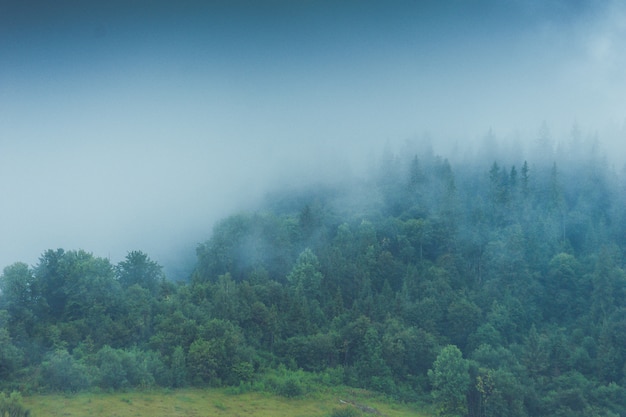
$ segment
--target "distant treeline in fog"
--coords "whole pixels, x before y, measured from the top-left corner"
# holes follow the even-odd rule
[[[190,279],[176,283],[164,276],[160,266],[142,251],[133,251],[117,265],[84,251],[47,250],[34,267],[19,262],[5,268],[0,280],[0,380],[4,389],[31,392],[144,387],[223,386],[274,391],[287,396],[303,394],[317,386],[343,384],[383,392],[399,400],[433,402],[443,415],[494,416],[617,416],[626,414],[626,198],[624,178],[610,167],[597,149],[580,143],[566,152],[547,149],[533,157],[449,161],[428,151],[384,151],[366,177],[329,185],[324,183],[271,193],[263,210],[238,213],[222,220],[205,243],[198,246],[195,269]]]

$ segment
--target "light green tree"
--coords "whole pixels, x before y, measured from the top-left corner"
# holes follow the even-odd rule
[[[308,247],[300,254],[296,263],[287,278],[295,287],[297,292],[301,295],[310,300],[318,299],[321,295],[321,284],[323,277],[319,270],[319,262],[317,257]]]
[[[466,414],[467,410],[467,403],[466,394],[470,385],[469,362],[463,358],[460,349],[454,345],[447,345],[441,351],[433,364],[433,368],[428,371],[428,376],[432,386],[431,394],[441,416],[461,416]]]

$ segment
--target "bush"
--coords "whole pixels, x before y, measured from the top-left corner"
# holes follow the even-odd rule
[[[0,392],[0,416],[21,417],[30,417],[30,411],[23,406],[22,401],[21,394],[18,392],[13,392],[9,395]]]
[[[112,348],[108,346],[104,346],[96,355],[98,365],[100,373],[98,381],[99,386],[104,389],[119,389],[128,386],[128,382],[126,370],[124,363],[124,359],[122,351]]]
[[[143,382],[151,382],[151,385],[156,385],[162,387],[167,387],[172,386],[172,371],[166,366],[160,353],[152,351],[143,351],[141,356],[142,360],[145,364],[146,369],[150,376]]]
[[[277,393],[282,396],[290,398],[296,397],[300,396],[304,394],[304,390],[299,380],[292,377],[289,377],[280,384],[279,384]]]
[[[95,357],[99,370],[99,377],[97,381],[100,388],[107,389],[124,389],[130,387],[139,387],[144,388],[151,387],[158,383],[161,386],[167,386],[171,385],[171,375],[170,370],[166,367],[158,353],[151,351],[143,351],[136,349],[115,349],[108,346],[105,346],[98,351]]]
[[[91,369],[80,361],[77,360],[65,350],[57,350],[47,355],[42,364],[42,376],[43,384],[54,390],[75,392],[80,390],[89,388],[91,384]]]
[[[326,386],[338,386],[343,384],[345,380],[345,374],[344,369],[341,365],[333,368],[327,368],[319,374],[319,382]]]
[[[254,376],[254,366],[251,362],[242,361],[237,363],[233,366],[232,373],[236,375],[238,382],[248,382],[252,380]]]
[[[265,390],[276,394],[282,396],[290,398],[300,396],[310,392],[313,387],[317,384],[315,381],[316,375],[299,370],[297,371],[288,370],[284,365],[279,365],[277,369],[271,371],[264,375],[261,381],[254,385],[260,390]]]

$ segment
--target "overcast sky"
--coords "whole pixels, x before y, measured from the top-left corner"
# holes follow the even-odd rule
[[[574,123],[586,134],[597,132],[615,156],[626,139],[626,8],[621,1],[568,0],[416,1],[325,1],[303,0],[121,2],[0,0],[0,268],[19,260],[33,265],[46,248],[84,249],[117,262],[130,250],[141,249],[163,264],[208,238],[213,222],[251,202],[279,179],[344,175],[374,150],[428,133],[434,142],[449,140],[464,143],[480,140],[491,128],[497,137],[533,141],[544,120],[557,141],[567,136]]]

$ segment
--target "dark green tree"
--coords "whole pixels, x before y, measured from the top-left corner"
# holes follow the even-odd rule
[[[171,365],[172,383],[173,387],[178,388],[187,386],[188,381],[187,368],[185,354],[184,350],[181,346],[177,346],[174,350],[172,356]]]
[[[9,316],[8,312],[4,310],[0,310],[0,379],[5,381],[9,380],[13,377],[15,372],[21,368],[23,359],[23,354],[21,350],[13,344],[8,328],[8,322]]]
[[[162,271],[162,267],[152,260],[144,253],[140,251],[130,251],[127,255],[124,261],[119,262],[115,268],[116,277],[123,288],[127,288],[133,285],[137,285],[148,290],[153,296],[157,295],[161,284],[165,281],[165,277]]]
[[[5,309],[9,315],[3,321],[7,331],[11,332],[14,338],[20,341],[24,341],[33,336],[34,329],[36,322],[37,305],[42,301],[37,287],[37,283],[30,268],[24,263],[16,263],[4,268],[3,273],[0,277],[0,308]]]

